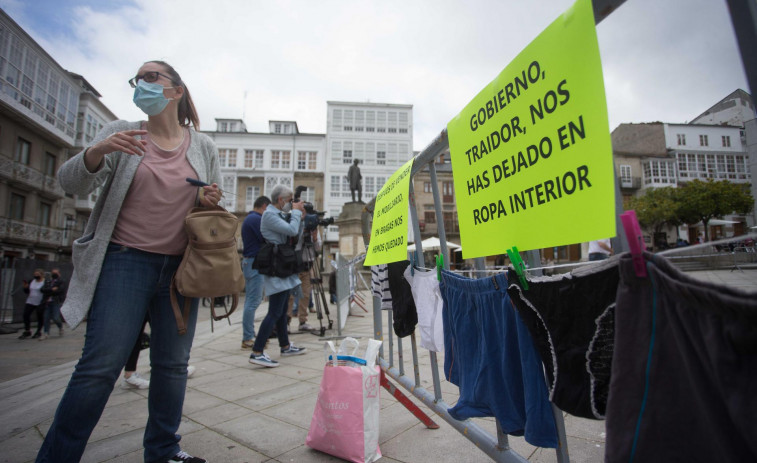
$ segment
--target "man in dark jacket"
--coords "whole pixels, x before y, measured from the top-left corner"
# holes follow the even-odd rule
[[[60,307],[65,299],[66,289],[66,283],[61,276],[60,269],[53,268],[51,274],[51,278],[42,289],[44,299],[43,304],[45,305],[43,333],[39,339],[44,340],[49,337],[50,321],[52,320],[58,327],[60,337],[64,334],[60,311]]]
[[[241,233],[244,247],[242,266],[246,282],[245,287],[245,300],[243,314],[243,330],[242,349],[248,349],[252,348],[255,336],[254,325],[255,312],[261,301],[263,288],[263,279],[257,270],[252,268],[253,263],[264,241],[260,230],[262,214],[271,202],[267,196],[260,196],[254,202],[253,209],[243,221]]]

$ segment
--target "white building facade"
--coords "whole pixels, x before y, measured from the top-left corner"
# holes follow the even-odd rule
[[[644,167],[643,186],[669,186],[661,183],[673,181],[684,182],[699,179],[727,180],[734,183],[750,183],[749,160],[743,128],[724,125],[679,124],[664,124],[666,147],[672,158],[665,167],[651,165]],[[670,162],[674,162],[676,166],[671,170]],[[664,177],[672,173],[674,177]]]
[[[223,197],[222,206],[243,218],[251,209],[256,198],[262,195],[269,196],[274,186],[282,184],[294,189],[298,186],[304,186],[308,188],[301,196],[303,200],[313,203],[317,211],[324,208],[323,183],[325,164],[325,134],[300,133],[295,121],[269,121],[269,132],[247,132],[244,122],[238,119],[216,119],[217,125],[215,132],[204,132],[214,140],[218,149],[222,180],[221,188],[228,193]]]
[[[346,177],[349,168],[355,159],[361,160],[359,165],[362,176],[362,201],[367,202],[374,197],[389,177],[413,156],[413,122],[412,105],[396,104],[343,102],[329,101],[327,106],[326,160],[325,173],[325,209],[330,217],[338,217],[345,203],[352,201],[349,183]],[[338,227],[330,226],[326,235],[326,241],[338,241]]]

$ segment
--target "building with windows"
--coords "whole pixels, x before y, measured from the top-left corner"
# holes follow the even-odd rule
[[[10,265],[15,258],[34,258],[44,260],[55,260],[63,239],[64,219],[61,206],[64,194],[55,177],[57,169],[67,158],[68,150],[75,146],[76,118],[81,90],[75,78],[65,70],[1,9],[0,12],[0,207],[3,212],[0,216],[0,244],[5,265]]]
[[[692,120],[691,124],[720,125],[725,125],[744,128],[745,122],[755,119],[755,107],[751,97],[748,93],[741,89],[737,89],[714,105]]]
[[[757,178],[757,122],[754,103],[750,95],[742,89],[737,89],[694,119],[693,123],[716,125],[725,125],[738,127],[742,130],[741,137],[745,141],[750,162],[750,174],[751,178]],[[756,202],[752,215],[753,223],[757,223],[757,182],[751,182],[751,193]]]
[[[72,155],[82,150],[105,123],[117,118],[100,100],[100,95],[84,77],[65,70],[0,8],[0,209],[0,242],[4,264],[10,266],[15,258],[34,258],[38,260],[66,260],[70,253],[72,240],[81,234],[94,204],[95,194],[88,198],[79,198],[64,194],[56,178],[57,169]]]
[[[632,196],[642,194],[646,188],[673,187],[695,179],[727,180],[736,183],[751,183],[748,154],[743,129],[737,126],[724,125],[682,124],[655,122],[638,124],[621,124],[612,133],[613,156],[621,192],[625,205]],[[745,217],[731,217],[737,224],[722,224],[712,231],[714,237],[744,234],[747,222]],[[693,237],[687,237],[691,242]]]
[[[460,244],[460,235],[457,209],[455,197],[450,152],[449,147],[435,159],[434,167],[436,172],[437,186],[441,203],[442,213],[441,218],[437,215],[434,203],[431,176],[427,166],[413,176],[413,189],[421,236],[420,241],[430,237],[439,237],[439,224],[443,224],[447,241]],[[450,252],[450,264],[454,269],[463,262],[461,253]]]
[[[413,156],[413,130],[412,105],[376,103],[363,103],[328,101],[327,106],[327,121],[324,200],[326,210],[329,216],[338,217],[344,204],[352,200],[346,175],[354,159],[359,159],[362,178],[362,201],[367,202],[373,198],[391,175]],[[338,227],[330,226],[326,235],[326,241],[338,241]]]
[[[428,167],[425,167],[413,177],[413,186],[416,206],[422,239],[438,235],[439,221],[443,222],[448,241],[459,243],[459,229],[450,156],[449,148],[435,160],[435,167],[438,185],[437,186],[442,204],[442,217],[438,219],[433,200],[431,178]]]
[[[225,208],[242,218],[252,209],[255,199],[261,195],[269,196],[274,186],[282,184],[294,189],[298,186],[308,187],[300,196],[304,200],[313,203],[316,210],[324,210],[325,134],[300,133],[296,121],[269,121],[269,132],[248,132],[243,121],[239,119],[216,119],[216,131],[205,131],[214,141],[218,149],[222,181],[221,189],[230,194],[225,194],[222,203]]]

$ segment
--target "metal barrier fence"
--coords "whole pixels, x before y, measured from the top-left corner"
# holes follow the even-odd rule
[[[433,392],[421,386],[420,368],[415,334],[410,336],[413,369],[412,376],[405,373],[403,344],[401,338],[397,338],[397,364],[395,361],[391,311],[387,311],[388,357],[382,347],[380,354],[379,364],[384,372],[399,383],[493,459],[499,462],[527,462],[523,457],[510,449],[507,437],[497,422],[495,437],[470,420],[458,421],[451,417],[447,411],[449,407],[443,400],[436,352],[429,352]],[[428,166],[436,216],[442,218],[443,214],[435,166],[435,161],[449,146],[445,129],[415,158],[411,172],[410,191],[410,204],[411,222],[416,240],[416,260],[421,266],[425,266],[420,237],[420,228],[415,206],[412,177]],[[722,267],[732,265],[732,270],[741,269],[741,265],[755,263],[757,256],[754,245],[738,247],[718,247],[717,243],[709,243],[708,255],[672,256],[668,258],[693,259],[706,258]],[[747,0],[728,0],[743,57],[748,55],[753,48],[755,26],[747,20],[757,17]],[[559,443],[556,453],[558,462],[568,462],[569,458],[562,412],[553,405],[553,410],[557,427]],[[626,0],[592,0],[596,24],[600,22]],[[384,336],[381,301],[374,297],[374,316],[375,338],[383,340]],[[449,254],[443,220],[438,220],[438,234],[445,267],[449,269]],[[616,236],[613,240],[613,248],[620,252],[628,250],[624,229],[617,220]],[[757,61],[744,59],[750,84],[757,82]],[[539,251],[528,251],[525,259],[530,268],[540,267]],[[363,231],[370,230],[370,220],[375,199],[366,206],[367,213],[363,213]],[[623,213],[622,198],[615,174],[616,213]],[[484,270],[484,260],[478,257],[475,261],[477,270]],[[747,23],[739,22],[738,16],[744,16]]]
[[[429,391],[421,386],[420,368],[415,333],[410,336],[413,373],[412,377],[405,374],[403,345],[401,337],[397,339],[397,365],[394,360],[394,339],[392,329],[392,311],[386,311],[388,320],[388,357],[385,356],[383,346],[380,353],[379,364],[386,374],[398,382],[433,411],[495,461],[510,463],[528,461],[510,448],[507,435],[502,431],[500,424],[496,423],[496,437],[471,420],[459,421],[451,417],[448,412],[449,405],[444,401],[442,395],[438,361],[436,352],[429,351],[433,391]],[[449,146],[446,128],[420,153],[415,157],[410,176],[410,218],[416,243],[416,260],[420,266],[426,266],[421,243],[421,234],[414,197],[413,184],[413,177],[424,168],[428,167],[436,217],[444,217],[436,172],[435,161]],[[558,434],[558,446],[556,456],[559,463],[569,462],[569,458],[563,416],[561,411],[553,405],[552,407]],[[599,23],[626,0],[593,0],[595,22]],[[374,334],[377,339],[383,339],[383,321],[380,299],[374,297]],[[449,270],[449,252],[443,220],[439,220],[437,230],[445,268]],[[375,198],[365,206],[368,213],[363,214],[363,230],[370,230],[369,223],[375,202]],[[529,267],[538,267],[540,263],[538,251],[528,251],[525,256]],[[612,243],[615,249],[626,249],[623,229],[618,225],[618,238]],[[619,213],[623,211],[619,187],[616,182],[616,208]],[[484,258],[476,258],[475,265],[477,270],[484,270]]]
[[[412,376],[406,374],[404,358],[403,339],[398,337],[396,341],[397,362],[395,363],[395,342],[392,329],[392,311],[385,311],[387,315],[388,357],[382,347],[379,360],[379,365],[389,377],[395,380],[495,461],[511,463],[528,461],[510,448],[507,435],[502,431],[498,421],[496,425],[497,433],[493,436],[472,420],[458,421],[448,414],[449,405],[443,400],[439,370],[439,364],[436,352],[429,351],[433,390],[429,391],[421,385],[420,366],[418,360],[418,350],[415,333],[410,336],[412,363]],[[410,219],[415,237],[421,236],[414,196],[412,177],[427,166],[429,170],[436,215],[442,217],[442,205],[435,165],[435,159],[448,148],[447,134],[444,130],[430,145],[415,158],[411,172],[409,199],[410,203]],[[557,461],[561,463],[569,461],[562,411],[552,406],[558,433]],[[380,299],[374,297],[374,334],[377,339],[384,339],[384,325]],[[438,222],[438,232],[445,268],[449,270],[449,254],[443,220]],[[421,266],[426,266],[420,239],[416,239],[416,261]],[[475,260],[477,268],[483,270],[483,259],[479,258]],[[375,204],[372,200],[365,208],[371,212]],[[370,216],[366,214],[363,220],[369,220]]]

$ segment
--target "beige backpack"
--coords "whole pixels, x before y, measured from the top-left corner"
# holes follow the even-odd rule
[[[188,244],[180,265],[172,281],[171,290],[171,303],[177,322],[179,334],[184,334],[191,304],[191,298],[211,298],[232,295],[232,302],[230,310],[224,314],[216,315],[213,302],[211,305],[211,313],[213,321],[229,317],[235,311],[238,301],[238,294],[246,288],[237,247],[236,234],[239,219],[218,205],[214,207],[196,207],[190,210],[185,219],[185,227],[188,237]],[[176,296],[176,291],[185,297],[182,314]]]

